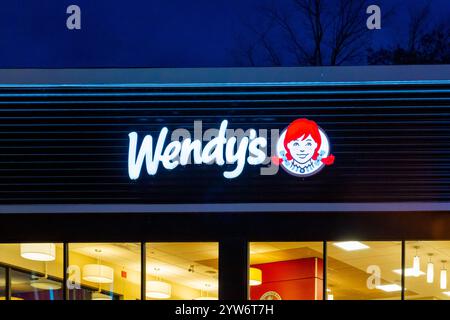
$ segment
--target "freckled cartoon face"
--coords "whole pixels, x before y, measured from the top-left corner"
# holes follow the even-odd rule
[[[312,157],[317,147],[317,144],[313,138],[310,135],[303,140],[303,136],[295,140],[290,141],[287,146],[288,146],[291,155],[294,160],[302,164],[308,162]]]

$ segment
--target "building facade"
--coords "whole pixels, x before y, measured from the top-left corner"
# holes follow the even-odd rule
[[[447,263],[450,259],[450,125],[450,71],[447,66],[365,67],[264,69],[148,70],[2,70],[0,94],[0,150],[0,295],[5,299],[46,300],[71,299],[143,300],[148,299],[279,299],[286,300],[448,299]]]

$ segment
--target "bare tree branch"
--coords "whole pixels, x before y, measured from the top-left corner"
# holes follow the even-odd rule
[[[253,64],[257,63],[256,58],[268,60],[271,65],[280,65],[286,61],[294,61],[293,63],[299,65],[338,65],[351,62],[359,58],[366,57],[366,51],[369,35],[366,24],[366,11],[370,0],[294,0],[290,3],[285,3],[281,6],[274,0],[271,5],[261,6],[259,11],[265,20],[262,26],[248,26],[252,33],[256,35],[253,39],[257,42],[247,48],[247,59]],[[392,14],[392,9],[383,12],[383,19]],[[285,37],[283,44],[279,42]],[[281,48],[288,49],[283,51]]]
[[[428,17],[430,13],[430,2],[429,2],[421,8],[415,12],[410,12],[409,38],[408,39],[408,48],[411,52],[415,49],[418,43],[417,43],[420,37],[425,31],[428,20]]]
[[[367,0],[338,0],[338,14],[333,25],[333,37],[331,45],[331,52],[330,65],[337,65],[338,59],[341,63],[345,62],[340,57],[344,54],[347,58],[351,55],[345,55],[345,51],[348,50],[355,53],[358,48],[362,50],[361,43],[365,38],[367,31],[365,24],[365,17],[364,15],[367,4]]]
[[[322,43],[324,34],[323,30],[322,19],[322,15],[324,10],[322,0],[293,0],[301,14],[308,19],[310,28],[314,43],[314,52],[312,56],[312,65],[323,65],[322,48]]]
[[[300,41],[297,36],[297,34],[288,17],[277,10],[276,6],[271,6],[273,7],[263,9],[267,16],[273,21],[277,23],[284,30],[287,35],[290,42],[290,47],[296,58],[298,64],[303,64],[311,60],[311,55]]]

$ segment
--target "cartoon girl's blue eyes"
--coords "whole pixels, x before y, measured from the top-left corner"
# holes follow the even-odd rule
[[[299,145],[299,143],[298,142],[294,142],[293,146],[296,147],[300,146]]]
[[[309,141],[306,145],[306,146],[311,147],[312,145]]]

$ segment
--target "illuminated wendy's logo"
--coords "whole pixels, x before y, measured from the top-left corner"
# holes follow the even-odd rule
[[[281,134],[277,144],[277,154],[280,165],[286,172],[292,175],[300,177],[305,177],[313,175],[320,171],[324,166],[333,164],[335,158],[330,152],[330,145],[327,137],[325,133],[314,121],[302,118],[292,122]]]
[[[330,152],[330,145],[327,137],[323,130],[313,121],[306,119],[297,119],[283,130],[276,145],[276,150],[271,149],[269,154],[267,136],[264,136],[264,131],[258,133],[255,129],[248,129],[246,133],[241,129],[227,129],[228,121],[223,119],[218,130],[207,139],[203,133],[196,134],[194,121],[194,137],[199,136],[203,139],[191,139],[190,134],[186,135],[186,129],[180,128],[173,131],[168,144],[169,128],[163,127],[160,131],[156,142],[152,135],[145,135],[139,145],[137,132],[129,133],[128,171],[130,179],[135,180],[139,178],[144,163],[149,176],[155,176],[161,163],[166,170],[172,170],[179,166],[185,166],[189,164],[202,165],[215,164],[219,166],[226,166],[222,176],[228,179],[233,179],[241,175],[246,165],[254,166],[268,164],[273,160],[270,167],[261,168],[261,175],[272,175],[277,173],[280,166],[291,175],[299,177],[311,176],[321,170],[324,166],[333,164],[335,158]],[[278,137],[278,129],[271,129],[276,131]]]

